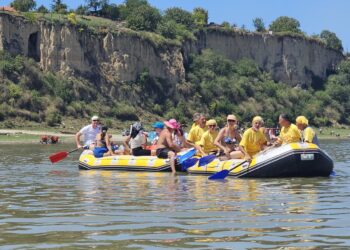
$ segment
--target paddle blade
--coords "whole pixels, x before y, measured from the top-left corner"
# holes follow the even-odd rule
[[[54,154],[50,156],[49,157],[50,161],[53,163],[57,162],[62,160],[68,156],[68,152],[64,151],[60,152]]]
[[[212,175],[207,179],[211,180],[214,180],[223,179],[227,177],[229,175],[230,171],[225,169],[226,170],[223,170]]]
[[[186,160],[180,165],[182,166],[182,170],[186,170],[191,167],[195,165],[198,161],[200,159],[196,158],[191,158]]]
[[[196,149],[195,148],[191,148],[191,149],[187,151],[187,152],[183,154],[178,156],[178,160],[179,164],[181,164],[186,160],[190,158],[195,155],[196,151]]]
[[[206,156],[205,156],[199,159],[199,163],[198,165],[199,167],[204,166],[208,164],[213,161],[216,157],[215,155],[208,155]]]

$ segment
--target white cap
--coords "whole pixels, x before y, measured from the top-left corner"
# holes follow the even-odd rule
[[[96,115],[95,115],[91,118],[92,122],[94,120],[99,120],[99,117]]]

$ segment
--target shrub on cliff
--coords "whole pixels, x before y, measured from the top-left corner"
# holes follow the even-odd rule
[[[163,19],[167,21],[171,20],[176,22],[177,24],[181,24],[185,26],[187,29],[192,30],[194,27],[194,19],[191,13],[187,11],[177,7],[172,7],[174,8],[168,8],[165,12]]]
[[[320,35],[320,38],[325,42],[327,47],[330,48],[340,51],[343,51],[343,48],[341,40],[337,37],[335,33],[332,32],[327,30],[323,30]]]
[[[300,29],[300,25],[299,21],[293,18],[285,16],[280,16],[282,17],[279,17],[274,21],[270,24],[269,29],[274,32],[288,32],[297,33],[301,34],[302,32]]]
[[[265,27],[264,23],[262,18],[256,18],[254,19],[253,20],[253,24],[255,28],[256,31],[259,32],[264,32],[266,30]]]
[[[15,0],[11,3],[11,7],[15,8],[17,11],[26,12],[27,12],[34,9],[36,6],[36,2],[33,0]]]
[[[126,18],[127,22],[127,26],[132,29],[139,30],[151,31],[155,31],[159,22],[160,22],[161,18],[161,16],[158,9],[152,7],[148,5],[141,5],[132,11],[130,15]]]
[[[198,7],[194,9],[192,14],[194,21],[195,25],[199,27],[202,27],[208,24],[208,11],[202,8]]]

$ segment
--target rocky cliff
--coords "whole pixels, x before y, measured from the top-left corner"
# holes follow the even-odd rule
[[[156,78],[166,79],[170,83],[177,83],[185,80],[185,69],[190,53],[199,53],[204,49],[209,48],[235,61],[244,58],[251,58],[264,70],[271,73],[274,80],[287,82],[293,85],[317,85],[325,79],[328,73],[333,71],[339,61],[343,59],[342,53],[329,49],[317,42],[298,37],[280,36],[265,34],[230,32],[210,28],[197,34],[197,42],[185,42],[182,46],[166,45],[157,46],[149,40],[143,38],[135,33],[121,31],[117,34],[106,33],[97,35],[85,30],[81,31],[72,25],[53,24],[42,21],[33,23],[23,18],[0,12],[0,50],[5,50],[15,54],[22,54],[33,58],[38,61],[44,70],[58,71],[68,74],[79,74],[93,78],[97,77],[102,74],[110,80],[116,82],[135,81],[139,75],[144,69],[148,69],[150,75]]]

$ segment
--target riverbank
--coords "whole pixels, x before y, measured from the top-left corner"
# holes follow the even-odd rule
[[[45,135],[50,136],[59,136],[59,143],[70,144],[75,144],[75,133],[70,131],[58,130],[41,130],[19,129],[0,129],[0,144],[33,144],[40,143],[41,137]],[[350,139],[350,129],[340,128],[342,129],[328,128],[324,128],[316,130],[319,139],[324,140],[345,140]],[[112,140],[118,143],[123,142],[123,136],[116,131],[112,131]]]
[[[41,137],[46,135],[47,136],[59,136],[59,143],[70,144],[75,143],[75,133],[67,131],[61,131],[41,130],[43,131],[36,130],[14,129],[0,129],[0,144],[32,144],[41,143]],[[119,134],[113,134],[112,132],[112,140],[119,143],[123,140],[123,136]]]

